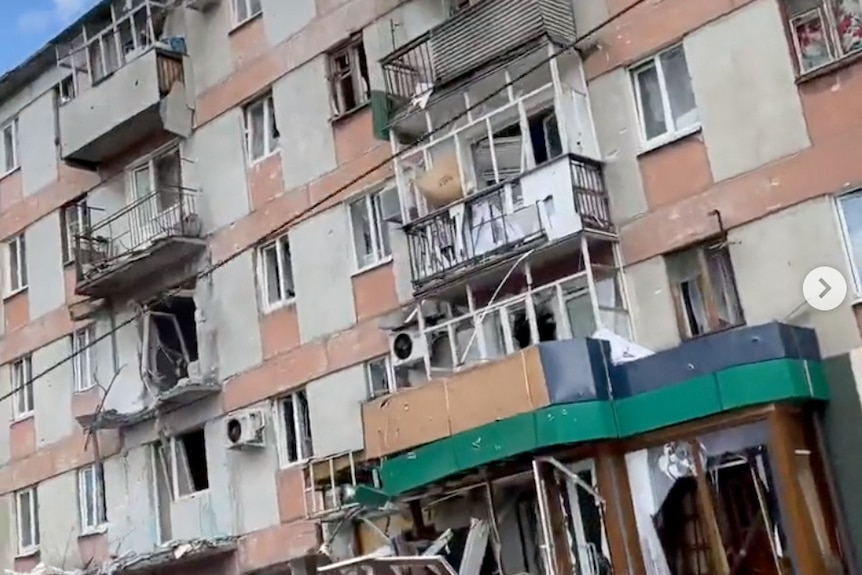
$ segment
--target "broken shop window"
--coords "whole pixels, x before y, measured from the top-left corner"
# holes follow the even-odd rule
[[[185,382],[197,382],[200,378],[197,362],[199,358],[197,332],[195,317],[196,307],[192,297],[172,297],[161,303],[151,306],[144,317],[143,334],[142,370],[148,386],[156,396]]]

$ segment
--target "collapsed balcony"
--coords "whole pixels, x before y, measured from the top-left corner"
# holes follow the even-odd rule
[[[170,10],[165,3],[149,0],[119,1],[98,7],[88,16],[79,33],[68,42],[57,46],[56,51],[58,67],[65,78],[61,81],[59,114],[61,155],[64,161],[81,168],[94,169],[144,140],[162,134],[187,137],[191,134],[193,112],[185,89],[184,39],[168,35],[166,23]]]
[[[176,269],[198,256],[205,248],[202,225],[196,208],[197,191],[177,186],[163,185],[95,224],[85,225],[82,232],[75,237],[75,259],[77,274],[76,293],[95,298],[105,298],[139,290],[172,269]]]
[[[499,59],[502,55],[543,43],[548,39],[562,45],[575,40],[574,16],[571,3],[566,0],[483,0],[457,10],[454,14],[426,33],[394,51],[381,60],[387,94],[390,100],[390,120],[412,105],[425,94],[444,87]]]

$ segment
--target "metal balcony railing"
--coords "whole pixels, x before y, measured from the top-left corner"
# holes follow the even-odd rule
[[[122,262],[134,255],[144,253],[155,243],[165,239],[199,237],[203,231],[196,207],[197,191],[178,187],[164,187],[136,200],[105,219],[87,227],[75,237],[76,266],[79,279],[85,280],[109,270],[114,265]]]
[[[518,248],[546,239],[548,231],[545,227],[549,217],[543,213],[541,202],[515,206],[511,211],[505,211],[506,197],[512,197],[512,191],[523,174],[507,182],[502,183],[462,201],[463,210],[453,210],[453,204],[412,222],[405,226],[408,241],[413,282],[416,288],[445,274],[464,270],[516,252]],[[568,159],[574,205],[584,227],[605,231],[612,230],[608,198],[600,162],[569,154]]]
[[[432,86],[438,87],[462,77],[495,61],[515,50],[532,44],[545,37],[564,43],[573,41],[575,37],[574,17],[571,0],[482,0],[460,11],[426,33],[392,52],[381,60],[386,90],[394,102],[391,114],[398,113],[411,98]]]

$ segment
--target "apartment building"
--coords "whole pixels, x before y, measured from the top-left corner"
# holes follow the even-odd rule
[[[0,561],[8,570],[126,574],[159,571],[250,573],[417,569],[452,574],[702,575],[856,573],[862,539],[855,451],[860,421],[857,202],[860,182],[862,8],[857,0],[663,0],[103,0],[0,82],[0,235],[4,273],[0,352],[0,526]],[[832,266],[845,276],[851,294],[833,311],[815,311],[802,297],[803,278],[817,266]]]

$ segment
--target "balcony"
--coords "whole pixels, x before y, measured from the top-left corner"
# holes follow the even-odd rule
[[[86,227],[75,238],[77,279],[76,292],[80,295],[99,298],[131,293],[142,285],[151,285],[154,281],[164,278],[171,269],[176,269],[198,256],[205,248],[205,242],[202,238],[202,224],[196,209],[197,192],[180,187],[164,187],[140,198],[104,219]]]
[[[73,165],[92,169],[113,158],[138,143],[163,133],[186,137],[190,136],[192,125],[192,113],[185,91],[185,73],[182,54],[159,45],[151,47],[133,60],[102,78],[61,105],[59,111],[61,153],[63,160]]]
[[[564,155],[506,182],[447,206],[404,226],[408,238],[413,283],[415,291],[423,291],[439,283],[455,281],[459,276],[470,274],[516,258],[527,250],[539,248],[586,230],[610,231],[612,227],[609,214],[608,199],[602,175],[601,163],[574,155]]]
[[[518,52],[540,44],[545,38],[560,43],[569,43],[575,39],[574,17],[571,0],[482,0],[457,13],[426,33],[391,53],[381,60],[387,92],[391,100],[390,117],[419,95],[453,82],[500,59],[501,55]]]

